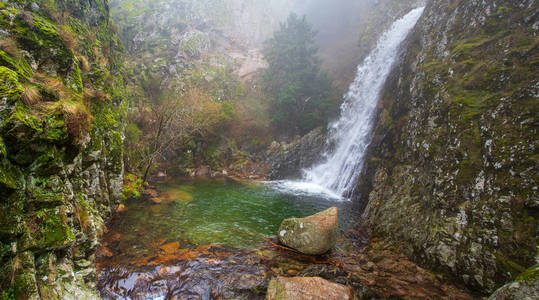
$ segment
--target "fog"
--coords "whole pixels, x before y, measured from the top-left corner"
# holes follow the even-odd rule
[[[416,0],[113,0],[111,4],[112,14],[122,31],[122,37],[129,50],[136,52],[153,52],[153,56],[168,57],[185,57],[189,60],[180,62],[184,64],[206,52],[218,53],[240,57],[248,56],[255,61],[254,65],[261,65],[256,53],[291,12],[304,16],[318,33],[316,38],[323,67],[333,75],[341,87],[345,88],[355,73],[355,68],[375,41],[380,30],[385,30],[384,26],[391,22],[395,12],[399,13]],[[370,40],[360,46],[360,38],[367,30]],[[372,16],[377,16],[377,22],[371,23]],[[185,44],[189,49],[185,55]],[[162,51],[156,51],[157,48],[167,49]],[[387,19],[385,24],[381,19]],[[244,72],[250,73],[250,68]]]
[[[319,55],[322,59],[325,69],[329,70],[337,80],[341,78],[345,78],[341,84],[344,89],[348,83],[346,79],[351,78],[360,59],[358,47],[362,21],[378,0],[299,0],[291,10],[306,16],[308,20],[318,32],[317,39],[320,48]]]
[[[361,57],[358,45],[362,26],[362,22],[373,8],[381,0],[272,0],[270,3],[271,10],[270,11],[273,29],[277,27],[279,23],[284,21],[291,12],[306,16],[307,20],[318,33],[316,38],[319,48],[319,55],[322,60],[325,69],[331,72],[337,80],[342,79],[342,82],[338,83],[343,88],[347,87],[348,81],[355,72],[356,65],[360,62]]]
[[[291,12],[295,12],[299,15],[306,15],[308,20],[319,33],[318,38],[321,41],[331,40],[335,36],[353,30],[357,30],[362,14],[372,7],[378,1],[374,0],[299,0],[293,1],[279,0],[275,0],[274,6],[274,10],[281,13],[281,17]]]

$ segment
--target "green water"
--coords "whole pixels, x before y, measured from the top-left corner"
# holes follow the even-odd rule
[[[186,180],[174,179],[157,185],[162,203],[155,204],[149,201],[132,201],[127,203],[128,210],[113,223],[111,229],[121,234],[121,245],[139,249],[158,240],[180,240],[199,245],[217,244],[242,248],[255,247],[261,240],[253,235],[275,236],[282,219],[292,217],[303,217],[335,205],[340,207],[341,212],[349,210],[347,202],[335,202],[319,196],[300,196],[280,191],[265,184],[249,182],[240,182],[223,178],[214,180]],[[345,213],[341,218],[347,218]]]

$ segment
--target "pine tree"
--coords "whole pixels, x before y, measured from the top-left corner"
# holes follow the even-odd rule
[[[272,122],[281,133],[296,134],[303,134],[316,127],[327,124],[328,120],[338,112],[339,98],[332,82],[327,73],[321,71],[320,62],[317,56],[318,49],[315,43],[316,32],[304,17],[300,18],[293,12],[268,41],[264,45],[263,53],[269,67],[263,72],[262,77],[265,92],[270,103],[270,111]]]

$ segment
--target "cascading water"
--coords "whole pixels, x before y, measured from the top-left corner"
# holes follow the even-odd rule
[[[324,160],[311,168],[304,170],[304,180],[300,182],[281,182],[278,186],[291,189],[326,193],[330,196],[343,196],[355,186],[362,168],[364,156],[371,139],[374,115],[382,87],[387,78],[398,55],[400,45],[410,31],[415,25],[425,8],[421,7],[413,10],[393,24],[389,30],[385,32],[379,40],[376,47],[358,68],[356,78],[350,86],[348,91],[344,96],[345,100],[341,108],[341,118],[331,125],[327,143],[335,146],[332,150],[324,155]]]

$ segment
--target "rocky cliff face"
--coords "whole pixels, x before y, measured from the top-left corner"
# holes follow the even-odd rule
[[[182,0],[147,0],[143,1],[123,0],[113,0],[111,6],[112,16],[121,29],[121,36],[132,57],[131,61],[135,74],[159,75],[167,84],[177,79],[186,80],[194,75],[185,75],[191,70],[197,70],[210,77],[209,67],[246,68],[249,70],[239,75],[245,75],[263,66],[264,63],[256,50],[265,39],[269,37],[277,21],[271,14],[271,9],[257,2],[240,0],[227,1],[219,0],[190,1]]]
[[[0,4],[0,234],[0,287],[2,299],[90,299],[100,297],[94,287],[95,275],[94,251],[105,219],[121,200],[123,166],[122,157],[121,112],[119,106],[125,99],[119,64],[115,57],[119,47],[114,35],[108,28],[108,9],[106,1],[97,0],[77,1],[5,1]]]
[[[272,143],[266,154],[266,163],[269,167],[268,177],[273,180],[277,179],[294,178],[301,178],[302,174],[302,169],[309,167],[321,159],[327,147],[326,142],[326,131],[322,128],[317,128],[302,137],[297,138],[287,143],[283,142],[280,144],[276,142]]]
[[[477,291],[488,293],[537,262],[537,219],[539,204],[537,190],[537,131],[538,91],[537,70],[539,59],[537,36],[539,25],[539,5],[533,0],[511,1],[497,0],[489,1],[431,0],[415,30],[405,43],[402,59],[388,80],[381,98],[378,121],[362,180],[361,189],[364,201],[368,201],[365,216],[376,236],[395,243],[418,262],[452,275]]]

